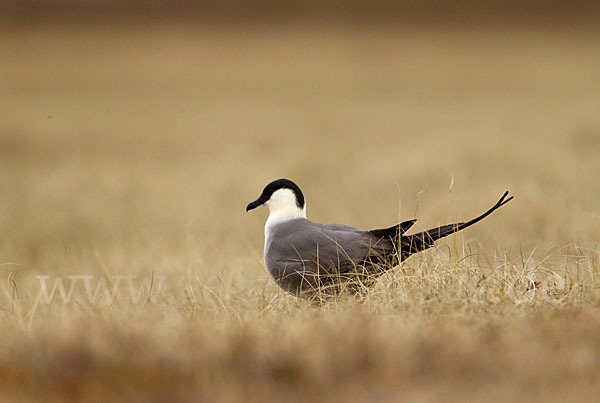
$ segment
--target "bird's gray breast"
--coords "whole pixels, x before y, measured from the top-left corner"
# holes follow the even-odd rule
[[[358,265],[364,262],[366,258],[380,254],[394,246],[389,242],[382,242],[367,231],[344,225],[315,223],[303,218],[299,218],[280,223],[271,228],[265,243],[265,262],[268,272],[281,287],[290,292],[297,293],[304,289],[317,286],[322,280],[341,273],[350,272]]]

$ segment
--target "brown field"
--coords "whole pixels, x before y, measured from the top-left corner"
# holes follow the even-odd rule
[[[0,401],[166,401],[484,401],[597,401],[600,396],[600,33],[592,24],[437,26],[400,27],[345,23],[278,23],[221,26],[180,20],[146,22],[98,21],[0,24]],[[488,208],[507,189],[516,199],[481,223],[439,243],[439,247],[413,257],[384,277],[360,300],[348,296],[318,307],[284,294],[268,279],[262,261],[264,210],[247,214],[244,209],[268,181],[281,177],[293,178],[306,192],[309,219],[378,229],[417,216],[419,229],[473,217]],[[80,277],[67,304],[57,295],[46,304],[38,276],[47,276],[49,287],[59,277],[67,288],[75,275],[86,276],[94,288],[100,280],[116,290],[112,304],[102,292],[92,303]],[[138,287],[154,279],[136,302],[127,286]]]

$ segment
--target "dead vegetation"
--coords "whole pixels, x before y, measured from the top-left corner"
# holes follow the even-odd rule
[[[165,23],[139,24],[4,26],[0,46],[0,227],[0,396],[3,401],[123,400],[246,401],[286,400],[523,401],[592,400],[598,394],[600,345],[598,316],[600,261],[597,169],[600,155],[600,50],[596,31],[589,29],[528,27],[406,28],[343,25],[233,26],[226,28]],[[267,181],[279,177],[292,177],[305,191],[310,219],[378,229],[416,216],[419,230],[475,216],[507,188],[516,199],[493,216],[385,275],[360,299],[346,297],[318,307],[282,293],[262,270],[263,214],[245,215],[244,207]],[[45,303],[39,276],[45,276],[49,288],[59,277],[67,288],[78,275],[67,305],[58,290],[51,303]],[[107,302],[102,280],[116,298]]]

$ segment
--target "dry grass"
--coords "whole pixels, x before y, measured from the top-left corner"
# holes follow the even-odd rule
[[[572,28],[481,27],[468,29],[363,27],[314,25],[213,27],[170,23],[115,25],[3,25],[0,44],[0,263],[0,399],[49,401],[122,399],[139,400],[370,400],[437,401],[519,400],[532,401],[593,400],[599,393],[600,218],[598,214],[600,142],[600,49],[597,30]],[[347,297],[318,308],[285,294],[270,282],[262,267],[263,213],[245,214],[244,205],[256,197],[266,182],[277,177],[293,177],[306,193],[310,219],[378,228],[417,216],[419,229],[472,217],[490,206],[508,188],[516,199],[482,223],[442,242],[439,248],[414,257],[384,278],[360,301]],[[39,275],[68,279],[72,275],[90,275],[111,285],[112,276],[135,276],[134,286],[154,275],[154,288],[134,304],[123,282],[112,304],[101,298],[89,304],[83,285],[76,286],[72,303],[45,303],[40,293]]]

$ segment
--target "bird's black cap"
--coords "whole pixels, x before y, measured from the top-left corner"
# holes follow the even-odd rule
[[[256,200],[248,204],[245,211],[249,211],[263,204],[269,200],[274,192],[280,189],[288,189],[294,192],[296,199],[297,206],[300,208],[303,208],[305,204],[304,196],[300,188],[295,183],[288,179],[279,179],[269,183],[263,190],[259,198]]]

